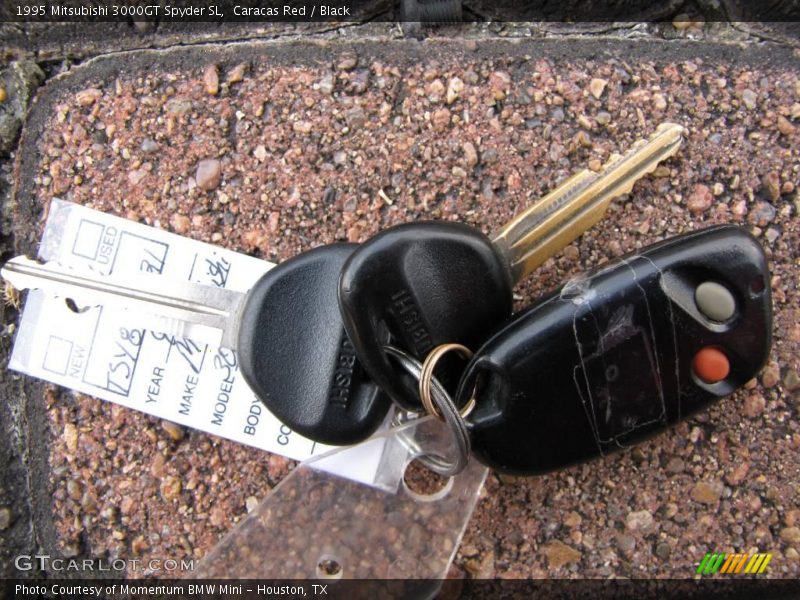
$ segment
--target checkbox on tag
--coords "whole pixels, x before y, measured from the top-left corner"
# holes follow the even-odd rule
[[[97,257],[102,235],[104,231],[104,226],[96,222],[81,219],[72,249],[72,254],[94,261]]]
[[[73,342],[52,335],[49,339],[42,367],[43,369],[59,375],[66,375],[73,347]]]

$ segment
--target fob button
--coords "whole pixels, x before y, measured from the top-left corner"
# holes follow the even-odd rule
[[[693,360],[693,368],[695,373],[699,378],[707,383],[716,383],[726,378],[730,371],[730,365],[727,356],[717,348],[705,347],[696,354]]]
[[[732,294],[726,287],[714,282],[707,281],[700,284],[695,291],[695,300],[699,309],[705,316],[714,321],[723,322],[728,320],[734,315],[735,309],[735,301]]]

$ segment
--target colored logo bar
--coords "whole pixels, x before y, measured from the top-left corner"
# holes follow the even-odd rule
[[[708,575],[713,574],[718,572],[722,574],[763,574],[773,555],[770,553],[753,553],[755,554],[741,553],[730,554],[722,553],[707,553],[697,568],[696,573]]]

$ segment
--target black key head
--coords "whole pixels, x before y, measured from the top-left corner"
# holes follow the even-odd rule
[[[343,329],[339,312],[337,294],[339,275],[342,266],[355,248],[355,244],[336,244],[321,247],[298,255],[268,271],[248,293],[239,321],[238,350],[241,371],[248,384],[269,410],[291,429],[312,440],[332,445],[349,445],[365,439],[382,423],[391,402],[367,376],[358,361],[353,347]]]
[[[703,409],[753,378],[768,359],[771,340],[770,278],[763,249],[745,230],[732,226],[720,226],[676,237],[604,266],[592,274],[570,281],[560,290],[519,315],[497,331],[473,357],[459,386],[459,397],[465,398],[478,380],[480,389],[477,406],[470,416],[473,449],[479,458],[496,470],[524,474],[543,473],[630,446]]]
[[[339,291],[339,302],[345,328],[367,373],[399,404],[410,409],[419,409],[417,382],[403,375],[395,363],[383,351],[387,330],[394,344],[422,359],[438,344],[455,342],[474,349],[491,330],[512,313],[512,285],[511,274],[487,237],[472,227],[452,222],[416,222],[397,226],[381,232],[356,250],[342,269]],[[456,371],[448,377],[455,383],[458,379]],[[448,384],[447,373],[442,382]]]

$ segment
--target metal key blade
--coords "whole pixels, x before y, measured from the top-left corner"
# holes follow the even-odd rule
[[[596,173],[587,169],[581,171],[571,177],[518,216],[493,236],[493,242],[507,257],[515,282],[520,281],[562,248],[573,241],[602,218],[612,199],[630,192],[638,179],[654,170],[658,163],[675,154],[682,143],[683,126],[664,122],[648,140],[640,140],[623,156],[615,155]]]
[[[72,299],[78,306],[110,306],[137,311],[154,317],[160,326],[169,325],[168,320],[175,320],[196,326],[193,331],[205,337],[201,341],[220,344],[226,347],[235,347],[235,319],[244,294],[222,288],[183,281],[176,281],[169,278],[143,272],[122,279],[115,276],[72,271],[54,263],[41,264],[24,256],[19,256],[8,261],[0,270],[0,275],[16,289],[42,289],[66,299]],[[212,332],[201,334],[205,328],[210,328]]]

